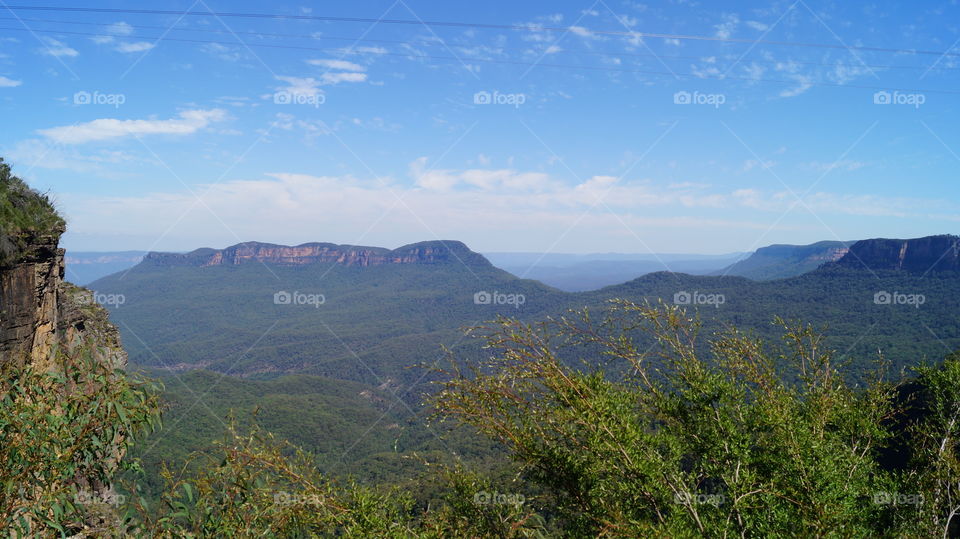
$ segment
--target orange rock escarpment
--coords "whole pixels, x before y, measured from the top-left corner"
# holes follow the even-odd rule
[[[480,264],[489,264],[483,256],[471,251],[462,242],[437,240],[412,244],[391,250],[383,248],[322,243],[308,243],[296,246],[287,246],[255,242],[246,242],[222,249],[200,249],[187,253],[149,253],[144,257],[144,262],[160,265],[180,265],[201,266],[234,265],[257,262],[285,265],[300,265],[326,263],[360,267],[394,264],[434,264],[456,262],[473,265]]]

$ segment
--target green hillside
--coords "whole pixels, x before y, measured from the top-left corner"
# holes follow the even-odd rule
[[[770,339],[775,333],[772,321],[775,316],[804,321],[824,329],[826,344],[854,363],[852,371],[864,370],[874,362],[880,353],[898,369],[915,365],[924,360],[936,360],[960,346],[960,274],[951,271],[924,275],[893,271],[865,271],[829,265],[815,271],[796,277],[774,281],[758,282],[738,277],[712,277],[662,273],[654,274],[614,287],[609,287],[594,295],[592,304],[600,303],[605,297],[621,297],[634,300],[662,298],[670,303],[677,292],[723,295],[724,303],[716,307],[705,305],[696,306],[708,332],[732,325]],[[901,296],[918,295],[924,297],[922,305],[894,304],[879,304],[874,301],[878,293],[897,293]]]
[[[95,281],[89,287],[101,294],[123,295],[124,303],[113,307],[112,316],[124,335],[124,343],[133,363],[151,366],[206,369],[248,376],[266,377],[289,373],[309,373],[379,385],[387,377],[412,377],[407,367],[439,355],[441,343],[453,347],[461,337],[459,328],[492,318],[499,312],[533,317],[562,311],[568,296],[534,281],[518,279],[493,267],[450,264],[355,267],[325,264],[298,266],[250,264],[211,267],[159,266],[144,262],[129,271]],[[474,294],[481,291],[523,294],[526,302],[518,307],[474,304]],[[274,293],[323,294],[323,305],[275,304]]]
[[[960,309],[960,280],[955,272],[874,271],[835,264],[789,279],[757,282],[740,277],[695,276],[661,272],[593,292],[566,293],[529,280],[520,280],[487,264],[415,264],[360,267],[329,264],[290,266],[253,263],[201,267],[156,265],[144,262],[129,271],[96,281],[90,286],[101,294],[123,295],[124,304],[111,306],[112,319],[120,326],[132,363],[178,370],[200,368],[248,377],[267,378],[288,374],[311,374],[378,385],[390,378],[403,385],[419,381],[425,372],[410,367],[438,359],[442,346],[461,349],[461,357],[478,357],[479,349],[471,339],[463,339],[463,329],[502,314],[532,321],[586,307],[600,308],[611,298],[673,302],[676,294],[721,294],[721,305],[698,305],[695,299],[686,307],[703,317],[706,331],[717,331],[729,323],[767,337],[774,317],[797,318],[825,328],[829,344],[860,363],[871,363],[879,352],[900,368],[926,358],[938,358],[960,345],[957,320]],[[473,295],[480,291],[523,295],[523,305],[477,305]],[[275,304],[275,292],[323,295],[322,305]],[[923,305],[876,304],[875,294],[922,295]]]

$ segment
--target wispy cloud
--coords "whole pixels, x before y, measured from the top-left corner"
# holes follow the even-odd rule
[[[144,41],[138,42],[125,42],[119,43],[115,49],[119,52],[128,53],[142,52],[153,48],[155,45],[152,43]]]
[[[345,72],[339,72],[337,73],[324,73],[321,78],[325,84],[337,84],[341,82],[363,82],[367,80],[367,73]]]
[[[316,66],[325,67],[329,69],[333,69],[347,71],[353,71],[358,72],[365,71],[364,67],[355,63],[343,60],[335,59],[311,59],[306,61],[308,64]]]
[[[722,18],[722,22],[716,25],[715,26],[715,36],[722,39],[730,38],[740,22],[739,16],[735,14],[725,14]]]
[[[322,81],[309,77],[278,76],[275,78],[287,84],[276,88],[277,92],[285,92],[294,96],[303,96],[314,97],[323,93],[320,88]]]
[[[107,31],[113,34],[126,36],[133,33],[134,29],[131,25],[125,22],[121,21],[112,24],[107,27]]]
[[[63,144],[75,144],[134,136],[162,134],[175,135],[186,135],[194,133],[212,123],[226,119],[227,115],[223,109],[211,109],[209,110],[190,110],[179,113],[178,117],[164,120],[123,120],[107,118],[69,126],[62,126],[38,130],[38,133],[51,140]]]
[[[268,173],[264,178],[227,181],[213,186],[204,196],[204,208],[189,211],[195,201],[190,192],[157,192],[131,197],[86,197],[66,200],[76,232],[91,234],[105,233],[118,222],[126,223],[130,233],[150,237],[167,216],[189,213],[169,238],[189,247],[197,244],[196,230],[212,231],[202,239],[203,244],[218,241],[215,230],[227,226],[232,232],[221,235],[224,242],[236,241],[234,232],[242,237],[269,237],[279,241],[316,241],[315,230],[342,231],[340,236],[322,238],[328,241],[356,242],[355,232],[379,223],[364,240],[381,246],[431,237],[431,230],[439,230],[469,242],[517,236],[516,230],[524,230],[520,242],[556,240],[556,229],[569,227],[572,218],[580,218],[572,237],[595,248],[615,248],[637,233],[654,238],[699,237],[707,229],[726,236],[733,230],[768,230],[770,216],[808,208],[821,216],[890,218],[921,217],[939,220],[956,213],[956,205],[950,202],[846,193],[817,192],[804,196],[800,206],[792,193],[759,187],[732,189],[697,181],[660,181],[596,175],[574,183],[542,172],[500,168],[432,169],[425,157],[409,163],[409,181],[388,177],[362,179],[352,176],[329,176],[284,172]],[[325,127],[305,124],[291,115],[278,118],[278,130],[303,130],[307,137],[321,135]],[[777,225],[782,232],[807,227],[796,220]],[[390,191],[403,194],[403,205],[399,207]]]
[[[48,55],[56,57],[75,57],[79,55],[79,52],[60,41],[52,38],[44,38],[43,40],[46,46],[41,52]]]

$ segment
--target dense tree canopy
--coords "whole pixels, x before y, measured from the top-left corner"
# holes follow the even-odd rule
[[[203,465],[166,471],[167,488],[157,500],[143,497],[135,490],[106,506],[116,510],[116,533],[159,536],[410,536],[431,537],[638,536],[941,536],[955,533],[960,491],[955,439],[960,432],[960,359],[951,356],[940,366],[918,368],[916,376],[899,384],[886,381],[880,370],[872,383],[849,386],[840,363],[811,327],[780,321],[784,341],[776,346],[732,330],[712,337],[709,355],[698,351],[698,323],[678,308],[617,301],[599,321],[587,313],[532,326],[503,318],[480,330],[487,347],[487,359],[464,372],[452,366],[434,400],[437,419],[466,426],[506,447],[512,473],[495,475],[423,460],[442,486],[439,497],[424,507],[409,485],[365,485],[333,479],[320,471],[313,456],[253,427],[235,428],[211,450],[195,456]],[[93,505],[103,509],[104,500],[84,498],[81,484],[69,478],[86,475],[108,483],[114,470],[98,466],[97,453],[117,432],[136,433],[153,424],[156,394],[138,383],[77,359],[66,374],[6,373],[2,406],[4,514],[6,525],[30,526],[29,534],[89,533]],[[567,347],[582,347],[603,360],[572,366],[557,352]],[[651,336],[655,345],[638,348],[636,335]]]

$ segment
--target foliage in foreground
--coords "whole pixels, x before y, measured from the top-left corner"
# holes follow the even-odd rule
[[[211,459],[198,475],[182,477],[169,471],[165,472],[169,487],[158,505],[148,506],[144,499],[137,499],[136,509],[143,519],[134,533],[162,537],[242,537],[254,535],[264,537],[540,537],[540,520],[519,504],[508,505],[476,504],[477,493],[491,487],[484,479],[460,470],[444,472],[450,488],[448,497],[440,508],[419,513],[415,510],[413,496],[396,488],[378,489],[352,483],[341,486],[317,471],[313,457],[276,439],[270,434],[256,431],[243,435],[232,428],[229,436],[217,446],[216,460]]]
[[[134,495],[122,534],[161,537],[345,537],[735,536],[955,536],[960,504],[960,466],[956,456],[960,418],[960,358],[951,357],[941,366],[919,368],[918,377],[898,385],[878,379],[862,387],[851,387],[819,335],[808,326],[782,323],[784,344],[774,347],[733,330],[714,338],[709,358],[696,353],[697,323],[675,308],[616,302],[602,321],[593,321],[588,314],[532,326],[502,318],[484,332],[490,356],[466,373],[454,369],[434,400],[439,417],[469,426],[506,446],[520,471],[512,488],[459,468],[437,470],[448,487],[441,503],[419,508],[411,492],[332,481],[317,470],[315,457],[261,432],[233,431],[189,473],[166,471],[168,487],[157,504]],[[67,455],[97,455],[104,439],[136,428],[128,410],[146,402],[145,392],[131,385],[94,405],[71,405],[69,390],[56,407],[44,401],[44,390],[82,385],[80,380],[41,378],[21,384],[12,375],[3,400],[3,450],[10,453],[1,467],[6,493],[16,492],[22,510],[36,515],[34,536],[81,530],[60,506],[69,486],[47,497],[32,496],[22,485],[60,484],[79,474],[98,474],[91,458],[63,458]],[[566,345],[590,352],[597,361],[573,367],[560,358]],[[638,350],[633,339],[641,334],[655,337],[656,347]],[[629,376],[612,379],[612,362],[629,365]],[[124,418],[109,401],[127,402],[135,393]],[[76,448],[48,450],[34,440]],[[93,437],[82,422],[98,424]]]
[[[586,314],[533,327],[503,318],[485,335],[494,355],[467,375],[457,372],[436,399],[441,412],[505,443],[530,480],[547,486],[552,494],[550,502],[565,534],[584,536],[945,536],[960,495],[956,448],[960,394],[960,362],[949,360],[940,368],[922,368],[915,400],[905,403],[894,385],[878,380],[863,388],[849,387],[831,352],[821,347],[821,337],[809,327],[782,323],[785,345],[773,348],[734,330],[714,339],[709,359],[695,354],[697,323],[679,309],[618,302],[598,325]],[[571,369],[555,353],[560,346],[588,347],[611,361],[629,364],[631,374],[622,380],[611,380],[597,364]],[[904,466],[880,466],[881,451],[893,441],[910,446]],[[633,339],[639,331],[657,338],[653,349],[638,349]],[[904,432],[892,439],[892,424],[899,424]],[[903,409],[912,410],[913,420],[904,419]]]
[[[15,536],[37,536],[83,530],[93,533],[102,528],[116,529],[119,524],[112,509],[117,496],[109,488],[115,472],[133,464],[122,459],[135,434],[155,427],[159,419],[157,412],[158,388],[112,368],[98,356],[93,345],[79,345],[71,351],[55,351],[57,361],[52,371],[39,371],[31,364],[6,358],[0,367],[0,518],[0,526]]]

